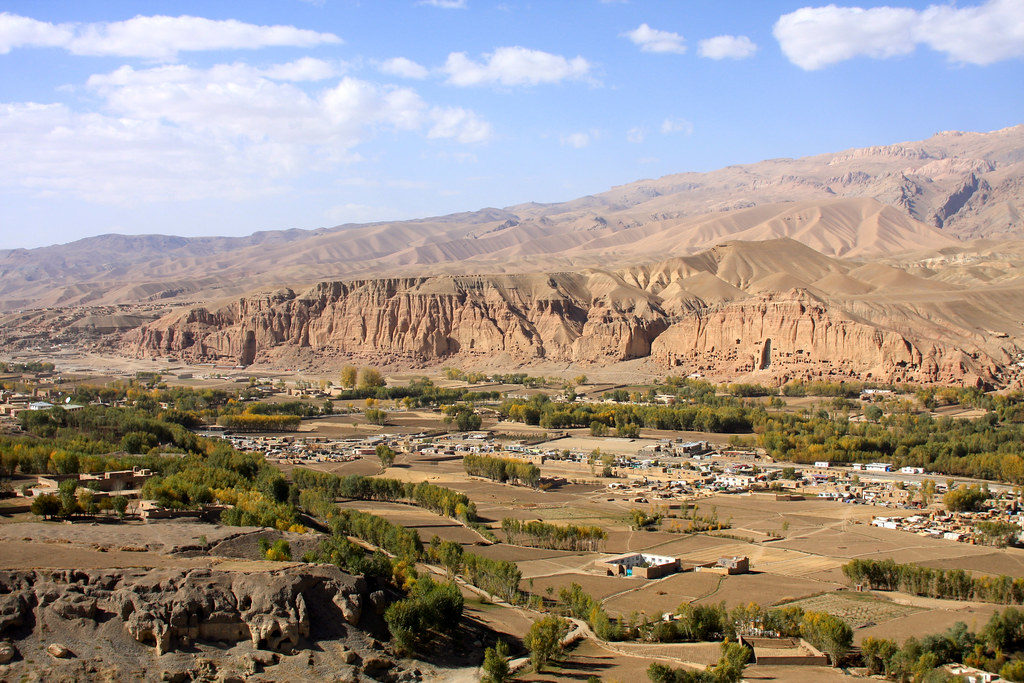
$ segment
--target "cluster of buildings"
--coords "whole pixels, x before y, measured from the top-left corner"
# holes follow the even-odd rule
[[[932,538],[951,540],[974,544],[983,544],[992,543],[994,539],[984,534],[978,527],[978,522],[999,522],[1017,526],[1017,530],[1003,539],[1014,544],[1021,542],[1024,531],[1024,515],[1019,511],[991,509],[985,511],[971,512],[932,511],[928,514],[921,514],[903,517],[899,516],[880,516],[872,518],[872,525],[881,528],[898,530]]]
[[[750,573],[749,557],[722,557],[713,562],[701,563],[687,563],[681,558],[643,553],[630,553],[594,562],[596,569],[605,573],[606,576],[619,576],[650,579],[656,579],[681,571],[711,572],[723,575],[733,575]]]
[[[491,440],[485,432],[432,435],[424,433],[408,435],[404,434],[381,434],[363,437],[338,438],[288,435],[274,436],[254,434],[238,435],[217,433],[239,451],[264,453],[268,460],[282,463],[297,464],[320,462],[345,462],[375,456],[377,445],[384,444],[396,451],[437,459],[457,459],[469,454],[498,453],[503,450],[501,445]],[[521,457],[519,453],[505,453]]]

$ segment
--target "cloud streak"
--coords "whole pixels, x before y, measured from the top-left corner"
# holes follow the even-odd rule
[[[192,16],[138,16],[125,21],[82,24],[54,24],[3,12],[0,16],[0,54],[8,53],[11,49],[31,47],[58,47],[77,55],[134,57],[164,61],[175,61],[181,52],[252,49],[271,47],[311,47],[342,42],[337,35],[282,25],[264,26],[233,20],[215,20]]]

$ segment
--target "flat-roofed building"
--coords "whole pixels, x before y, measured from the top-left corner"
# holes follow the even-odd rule
[[[678,558],[641,553],[633,553],[597,562],[598,567],[605,570],[607,575],[614,576],[627,576],[651,579],[658,578],[679,571],[680,565]]]

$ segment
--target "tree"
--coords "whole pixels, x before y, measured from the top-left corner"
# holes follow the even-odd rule
[[[380,461],[383,469],[391,467],[395,460],[396,452],[386,444],[382,443],[376,446],[376,454]]]
[[[509,651],[508,645],[503,641],[498,641],[495,647],[488,647],[485,651],[483,667],[484,675],[482,678],[482,683],[505,683],[512,680],[508,659]]]
[[[364,412],[364,416],[369,423],[377,425],[382,425],[386,424],[388,415],[386,411],[374,408],[367,408]]]
[[[726,638],[721,647],[722,655],[719,661],[711,671],[716,681],[724,683],[734,683],[742,679],[742,673],[751,656],[751,651],[747,648]]]
[[[820,612],[807,612],[804,616],[801,626],[801,635],[809,642],[817,648],[829,654],[833,665],[837,664],[840,658],[846,654],[852,645],[853,635],[851,627],[843,620],[831,614]]]
[[[435,535],[431,540],[428,552],[430,558],[444,566],[448,574],[449,580],[453,579],[455,574],[458,573],[462,566],[464,551],[462,545],[454,541],[443,541]]]
[[[358,374],[358,370],[354,366],[346,365],[341,369],[340,383],[343,388],[355,388]]]
[[[863,663],[870,674],[875,675],[882,674],[891,669],[891,661],[900,647],[892,640],[869,637],[864,639],[861,645]]]
[[[1020,660],[1013,660],[1003,665],[999,671],[999,676],[1004,679],[1018,683],[1024,681],[1024,661]]]
[[[51,494],[44,494],[34,498],[31,504],[31,512],[36,515],[48,519],[52,518],[60,513],[62,508],[61,502],[59,498]]]
[[[570,631],[570,622],[564,618],[551,615],[543,617],[533,623],[523,640],[524,644],[530,652],[530,660],[536,671],[541,671],[549,662],[558,658],[563,651],[562,640]]]
[[[79,513],[80,510],[76,494],[78,483],[77,479],[67,479],[60,482],[58,488],[61,507],[61,514],[64,516],[71,516]]]
[[[868,421],[877,423],[883,416],[883,412],[882,408],[876,405],[867,405],[864,410],[864,416]]]
[[[969,487],[964,484],[956,488],[948,490],[943,497],[943,502],[947,509],[951,511],[973,511],[979,509],[983,502],[989,497],[989,493],[983,488],[976,485]]]
[[[96,514],[98,511],[98,506],[96,502],[94,493],[91,489],[83,488],[78,490],[76,497],[79,509],[85,514],[92,515]]]
[[[573,381],[578,386],[587,384],[588,379],[586,375],[582,374],[575,377]]]
[[[385,386],[385,380],[379,371],[373,368],[367,367],[359,369],[357,387],[360,389],[370,389]]]
[[[602,476],[610,478],[614,475],[613,468],[612,470],[615,460],[614,454],[606,453],[601,456],[602,470]]]

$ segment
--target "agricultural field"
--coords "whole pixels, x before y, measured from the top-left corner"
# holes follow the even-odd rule
[[[845,591],[813,596],[782,604],[781,606],[797,606],[807,611],[822,611],[844,619],[853,629],[862,629],[891,620],[909,616],[921,612],[923,608],[881,598],[871,593],[853,593]]]

